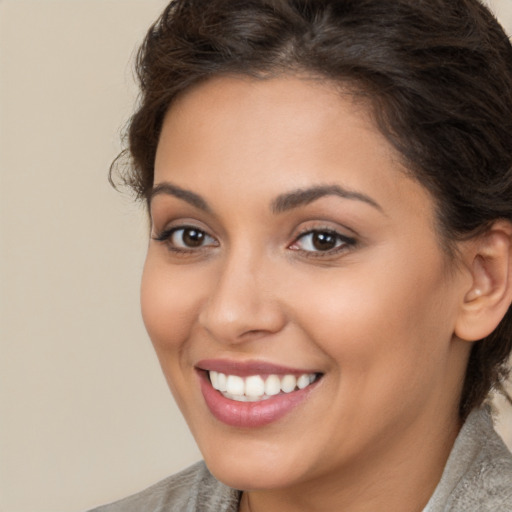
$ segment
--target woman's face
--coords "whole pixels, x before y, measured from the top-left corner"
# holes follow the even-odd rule
[[[330,475],[360,475],[369,469],[417,458],[450,432],[456,431],[458,397],[467,355],[466,345],[452,335],[467,281],[442,252],[436,232],[433,202],[427,190],[405,174],[393,150],[373,124],[365,108],[327,83],[290,77],[261,80],[225,77],[211,80],[187,92],[173,106],[165,118],[157,152],[151,210],[152,230],[142,284],[143,318],[169,385],[212,472],[222,481],[239,489],[277,489],[325,480]]]

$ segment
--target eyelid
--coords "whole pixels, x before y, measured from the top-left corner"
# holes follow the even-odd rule
[[[163,217],[163,216],[156,220],[152,218],[151,229],[151,238],[155,239],[178,229],[195,229],[204,232],[213,238],[217,238],[212,234],[212,230],[203,222],[193,217],[183,216],[175,216]]]
[[[294,236],[294,240],[298,239],[302,236],[312,233],[324,232],[331,233],[345,240],[355,242],[360,236],[355,230],[348,227],[337,224],[334,226],[327,222],[323,221],[317,221],[317,223],[304,223],[308,225],[299,228],[297,232]],[[346,232],[350,232],[350,234],[345,234]]]
[[[218,247],[219,243],[215,237],[209,233],[209,231],[192,223],[182,223],[184,222],[178,224],[169,226],[151,236],[152,239],[158,242],[165,244],[169,250],[175,253],[188,254],[201,252],[203,250],[213,247]],[[195,247],[180,246],[172,243],[171,239],[176,232],[181,231],[185,231],[187,230],[193,230],[201,232],[207,237],[214,241],[214,243],[208,243]]]
[[[221,227],[215,218],[209,215],[205,215],[202,211],[196,211],[187,203],[180,202],[177,204],[173,203],[169,204],[165,201],[157,202],[159,204],[152,204],[149,213],[151,234],[155,233],[160,233],[173,227],[190,227],[204,231],[209,234],[218,232]]]
[[[356,232],[348,227],[335,227],[324,224],[318,225],[310,224],[301,228],[299,232],[292,236],[292,242],[287,245],[287,248],[294,251],[309,257],[320,258],[326,258],[335,256],[342,252],[346,252],[358,244],[359,240],[355,237],[344,234],[344,231]],[[201,222],[195,220],[194,219],[177,219],[169,223],[162,229],[152,233],[151,238],[156,241],[164,244],[171,252],[187,254],[194,253],[199,253],[205,250],[220,246],[218,239],[209,229],[204,227]],[[332,235],[336,240],[335,246],[324,250],[316,248],[310,249],[302,248],[299,244],[300,240],[316,233],[326,233]],[[195,230],[205,234],[205,243],[195,246],[178,243],[172,240],[173,235],[179,230]]]
[[[353,237],[345,235],[338,230],[331,227],[321,226],[316,227],[310,227],[303,230],[296,235],[292,243],[288,247],[292,250],[302,253],[309,257],[322,258],[336,255],[341,252],[344,252],[357,245],[358,241]],[[316,233],[327,233],[336,237],[341,243],[330,249],[324,251],[320,250],[309,250],[298,248],[293,248],[300,240],[308,235],[312,235]]]

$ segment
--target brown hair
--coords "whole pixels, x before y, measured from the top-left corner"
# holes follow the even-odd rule
[[[346,85],[366,97],[380,130],[400,153],[411,172],[432,194],[437,204],[441,239],[449,251],[450,242],[473,234],[500,218],[512,220],[512,46],[496,18],[477,0],[176,0],[171,2],[149,31],[138,55],[137,70],[141,90],[140,103],[129,124],[128,145],[129,167],[114,166],[140,199],[147,199],[153,185],[153,166],[163,118],[176,96],[195,84],[216,75],[234,73],[262,78],[286,72],[305,72]],[[507,374],[506,361],[512,350],[512,313],[510,309],[494,333],[473,345],[459,407],[462,418],[484,400],[492,388],[501,389]]]

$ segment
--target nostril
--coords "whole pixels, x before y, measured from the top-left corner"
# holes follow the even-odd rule
[[[216,295],[210,298],[198,318],[199,324],[207,331],[210,336],[218,341],[226,343],[237,343],[259,339],[281,331],[286,324],[286,318],[278,304],[274,302],[252,296],[251,298],[234,300],[234,296],[227,294],[225,290],[218,290]]]

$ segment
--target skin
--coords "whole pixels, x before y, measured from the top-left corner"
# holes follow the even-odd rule
[[[152,233],[142,283],[142,307],[144,320],[170,388],[213,474],[224,483],[244,491],[241,511],[371,511],[383,508],[397,512],[421,511],[437,484],[460,426],[457,410],[470,344],[455,336],[462,305],[473,283],[470,267],[450,260],[441,247],[435,226],[434,200],[420,184],[406,174],[391,146],[375,127],[365,107],[329,83],[298,77],[284,77],[262,80],[234,77],[214,78],[188,91],[172,106],[164,121],[155,164],[155,187],[160,187],[151,202]],[[275,423],[256,429],[233,428],[215,419],[206,406],[200,390],[195,364],[209,358],[262,361],[321,372],[323,377],[306,401]],[[352,193],[346,198],[332,193],[278,213],[270,206],[277,198],[299,189],[334,185]],[[165,229],[192,226],[205,233],[203,246],[187,248],[183,230],[163,240],[155,240]],[[311,230],[336,232],[336,249],[321,251],[312,246]],[[163,184],[192,192],[194,196],[179,193]]]

